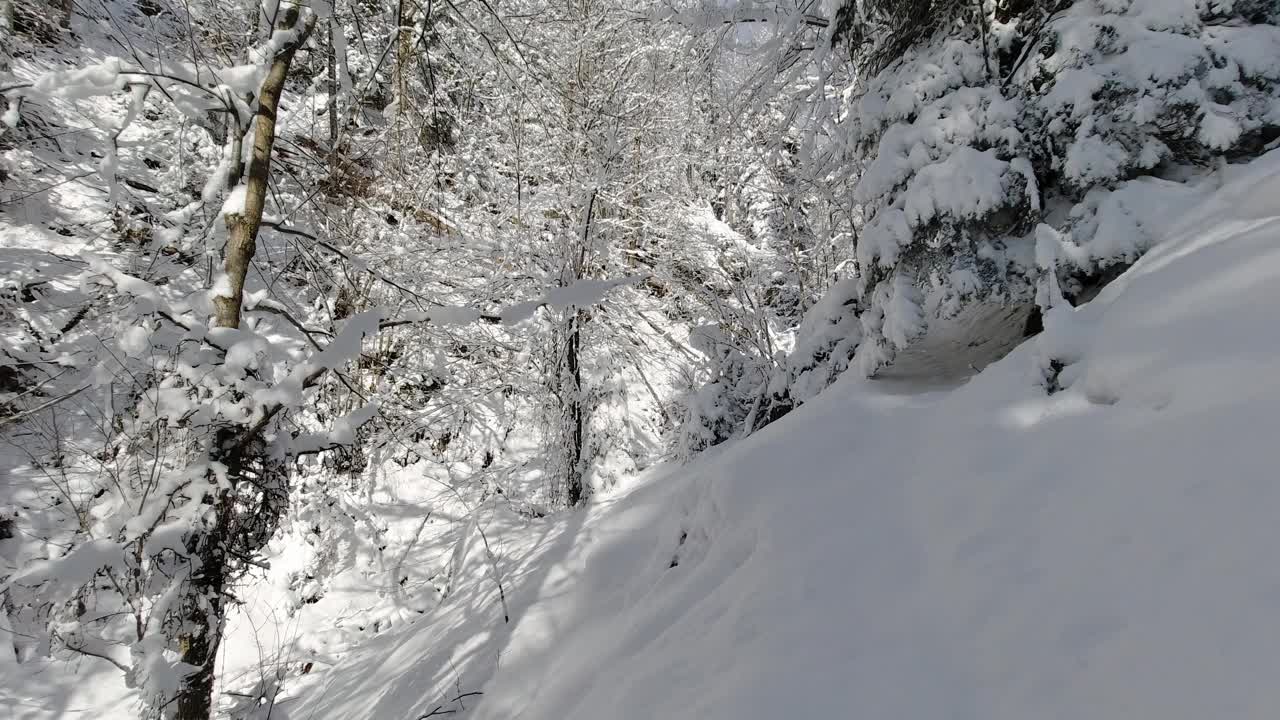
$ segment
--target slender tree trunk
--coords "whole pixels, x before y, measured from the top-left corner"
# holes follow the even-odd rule
[[[567,391],[562,390],[567,397],[564,420],[568,432],[566,460],[565,500],[567,507],[575,507],[582,501],[584,494],[582,459],[584,452],[584,414],[580,358],[581,342],[580,330],[582,315],[581,310],[573,309],[567,321],[566,360],[567,380],[569,384]]]
[[[339,28],[335,32],[335,18],[329,17],[328,24],[327,73],[328,97],[327,101],[328,121],[331,161],[336,159],[338,135],[337,100],[338,91],[336,50],[334,43],[334,33],[343,31]]]
[[[214,299],[217,326],[237,329],[240,323],[243,288],[250,263],[256,250],[256,239],[263,215],[270,174],[270,166],[280,95],[296,50],[304,43],[314,26],[314,16],[310,16],[296,41],[288,44],[276,55],[258,94],[259,103],[254,130],[254,144],[245,182],[243,207],[238,212],[227,215],[228,239],[224,267],[226,282]],[[280,29],[290,29],[300,21],[300,11],[296,5],[286,10]]]
[[[580,309],[572,308],[566,311],[565,359],[564,372],[560,379],[562,418],[566,446],[564,487],[563,496],[566,506],[573,507],[581,503],[586,493],[584,482],[584,460],[588,415],[582,377],[581,356],[582,327],[588,315]],[[588,247],[598,193],[598,189],[592,191],[587,206],[579,245],[570,263],[569,283],[585,278]]]
[[[224,464],[233,489],[221,491],[211,502],[206,528],[195,530],[187,545],[195,566],[182,605],[183,632],[179,637],[180,656],[184,664],[196,668],[179,686],[175,700],[177,720],[206,720],[212,716],[215,661],[222,634],[229,536],[234,525],[234,490],[250,460],[238,443],[239,433],[229,425],[216,432],[214,459]],[[216,324],[221,327],[238,328],[241,322],[242,296],[248,269],[256,249],[256,240],[264,210],[279,101],[294,55],[314,28],[314,16],[309,16],[297,39],[281,49],[274,59],[260,90],[252,153],[245,180],[243,209],[227,216],[228,240],[224,265],[225,278],[214,299]],[[294,4],[283,15],[278,30],[287,30],[302,22],[300,8]]]
[[[186,632],[178,637],[182,663],[196,669],[184,678],[176,696],[176,720],[208,720],[212,715],[216,656],[220,643],[225,616],[224,602],[227,562],[228,530],[231,526],[232,503],[228,491],[220,490],[212,505],[208,528],[202,532],[197,530],[187,542],[193,566],[181,609]],[[237,437],[230,427],[224,427],[216,437],[218,459],[223,462],[234,462],[237,453],[222,452]],[[240,474],[241,468],[228,464],[228,477]]]
[[[396,96],[395,136],[400,163],[404,167],[405,137],[409,130],[406,126],[409,119],[406,114],[411,110],[411,96],[408,80],[410,76],[409,67],[413,58],[413,27],[415,23],[416,3],[412,0],[398,0],[396,16],[398,29],[397,39],[395,76]]]

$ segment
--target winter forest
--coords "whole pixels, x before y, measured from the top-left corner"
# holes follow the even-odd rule
[[[1009,718],[1272,718],[1280,707],[1280,593],[1274,439],[1280,421],[1280,1],[1255,0],[0,0],[0,718],[288,719]]]

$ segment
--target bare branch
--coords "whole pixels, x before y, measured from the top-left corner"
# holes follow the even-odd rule
[[[59,404],[76,396],[91,387],[91,384],[85,384],[69,393],[50,400],[37,406],[21,412],[10,415],[0,419],[0,426],[17,421]]]

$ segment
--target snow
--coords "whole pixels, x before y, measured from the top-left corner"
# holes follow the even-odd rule
[[[141,357],[146,353],[150,346],[150,329],[142,326],[134,326],[123,332],[120,337],[120,344],[122,349],[131,357]]]
[[[955,390],[849,376],[766,430],[684,467],[662,467],[578,514],[529,523],[502,536],[496,550],[513,611],[511,624],[502,624],[492,579],[478,570],[446,601],[406,629],[353,652],[282,705],[292,718],[417,717],[467,691],[485,694],[461,700],[473,718],[599,718],[954,717],[971,718],[1270,717],[1280,698],[1269,672],[1279,660],[1280,630],[1273,621],[1280,576],[1272,570],[1280,489],[1273,481],[1273,417],[1280,395],[1273,368],[1280,337],[1273,309],[1280,300],[1280,153],[1272,153],[1231,177],[1221,190],[1183,215],[1171,234],[1090,304],[1070,310],[1072,332],[1060,338],[1058,324]],[[1046,354],[1072,360],[1074,381],[1050,395],[1038,379]]]
[[[6,111],[0,116],[0,121],[9,128],[16,128],[20,119],[20,101],[17,98],[7,101]]]
[[[109,57],[96,64],[73,70],[48,72],[34,79],[30,88],[32,92],[55,97],[70,98],[86,98],[113,93],[123,87],[121,60],[117,57]]]
[[[1036,273],[1027,260],[1034,245],[1031,231],[1037,222],[1049,223],[1065,237],[1057,271],[1064,277],[1130,264],[1160,238],[1169,219],[1202,195],[1202,185],[1189,177],[1209,172],[1184,167],[1188,142],[1209,155],[1231,156],[1267,134],[1277,105],[1267,85],[1247,78],[1269,77],[1268,52],[1277,40],[1276,27],[1221,27],[1196,3],[1135,0],[1103,4],[1079,2],[1055,15],[1027,49],[1029,61],[1010,81],[1017,92],[1000,92],[986,80],[977,50],[958,39],[940,39],[908,51],[898,63],[874,76],[850,109],[851,153],[866,155],[854,195],[865,223],[856,242],[863,315],[861,369],[873,374],[900,360],[899,350],[915,357],[906,375],[960,365],[945,355],[962,355],[983,367],[996,356],[951,351],[963,332],[985,326],[999,334],[972,336],[965,340],[1001,350],[1022,331],[1027,312],[1008,313],[1000,306],[1030,308]],[[905,273],[924,294],[920,303],[897,288]],[[955,319],[963,310],[972,321],[957,329]],[[1004,328],[987,323],[1004,317],[1012,322]],[[972,302],[992,306],[964,311]]]
[[[1230,109],[1220,106],[1215,106],[1215,108],[1206,113],[1202,120],[1198,137],[1203,144],[1214,149],[1227,149],[1231,147],[1237,142],[1243,131],[1241,125],[1234,119],[1222,111]]]
[[[396,321],[409,322],[427,322],[441,326],[458,326],[467,325],[479,321],[483,315],[478,309],[458,306],[439,306],[425,310],[404,312],[399,314]]]
[[[335,420],[327,433],[302,434],[292,442],[292,449],[295,454],[318,451],[323,449],[345,445],[350,445],[356,442],[356,431],[363,425],[378,415],[379,406],[375,401],[361,407],[349,414]]]
[[[1168,233],[1185,208],[1194,206],[1210,188],[1206,182],[1178,183],[1145,176],[1123,183],[1113,190],[1098,188],[1090,191],[1071,214],[1071,243],[1062,245],[1061,255],[1077,267],[1086,268],[1117,262],[1132,262]]]
[[[79,545],[65,555],[45,561],[34,562],[20,572],[8,577],[4,587],[14,583],[38,584],[56,577],[66,582],[60,583],[60,599],[64,601],[73,594],[78,586],[87,581],[103,568],[114,568],[122,564],[119,551],[120,543],[111,538],[89,540]]]
[[[980,152],[967,146],[956,150],[943,161],[923,167],[909,182],[902,199],[908,220],[913,227],[925,226],[940,216],[948,216],[960,219],[983,216],[997,209],[1008,194],[1005,188],[1010,165],[999,159],[993,151]]]
[[[1253,25],[1242,27],[1221,26],[1206,29],[1206,33],[1210,39],[1210,45],[1215,52],[1229,58],[1238,66],[1239,71],[1247,75],[1280,80],[1280,28],[1270,25]]]
[[[612,290],[618,287],[634,284],[639,281],[640,277],[626,277],[628,278],[602,280],[588,279],[579,280],[566,287],[548,289],[544,297],[545,304],[556,309],[565,309],[569,307],[586,308],[598,303]]]
[[[247,186],[241,183],[231,189],[226,198],[219,212],[220,216],[240,215],[244,213],[247,199]]]
[[[269,68],[262,64],[246,64],[222,68],[216,74],[221,83],[219,96],[236,95],[246,95],[256,93],[260,88]]]
[[[811,401],[755,435],[707,452],[692,464],[657,467],[575,512],[531,519],[499,496],[472,503],[444,472],[374,466],[365,516],[357,513],[348,487],[289,517],[295,524],[272,544],[271,569],[247,587],[224,646],[219,683],[237,689],[277,670],[289,673],[272,718],[421,718],[438,709],[457,717],[507,719],[868,717],[1061,718],[1265,718],[1280,704],[1272,670],[1280,660],[1280,573],[1274,570],[1280,490],[1274,481],[1275,359],[1280,350],[1280,151],[1246,166],[1228,166],[1215,179],[1221,186],[1138,179],[1089,194],[1063,233],[1041,225],[1034,250],[1041,269],[1141,259],[1090,303],[1070,308],[1046,275],[1044,332],[965,382],[937,370],[869,381],[850,374],[824,392],[806,382]],[[980,213],[1009,182],[1039,197],[1026,163],[944,140],[938,146],[916,139],[884,167],[885,191],[930,182],[930,202],[885,210],[909,233],[885,240],[884,254],[910,239],[908,224],[945,214]],[[0,652],[0,707],[14,717],[130,717],[135,709],[118,673],[101,661],[9,663]],[[922,331],[930,302],[899,273],[862,321],[839,311],[859,293],[847,280],[818,309],[810,337],[855,342],[865,328],[901,347]],[[331,344],[258,400],[302,403],[302,378],[354,359],[390,312],[375,310],[350,316]],[[626,280],[585,280],[502,311],[502,320],[517,323],[543,306],[583,308]],[[102,540],[82,543],[59,563],[32,566],[20,580],[91,576],[118,548]],[[173,309],[167,291],[90,258],[83,282],[111,284],[141,304]],[[1156,27],[1180,22],[1191,3],[1106,2]],[[311,512],[330,512],[357,528],[332,539],[336,561],[310,543]],[[908,87],[865,104],[864,112],[906,113],[906,92],[939,95],[939,77],[925,73]],[[378,408],[369,403],[300,442],[346,442]],[[246,330],[225,333],[231,369],[250,367],[266,339]],[[442,306],[415,317],[445,325],[475,322],[477,310]],[[143,664],[156,682],[173,683],[172,664],[152,645]],[[128,329],[121,347],[142,355],[149,350],[147,330]],[[191,402],[178,388],[161,388],[154,405]],[[308,573],[324,562],[346,563],[336,577]],[[982,61],[966,54],[954,66],[976,76]],[[176,543],[174,525],[154,535],[156,543]],[[954,134],[968,137],[964,118],[956,114]],[[956,171],[985,173],[958,183]],[[862,360],[884,350],[867,343]],[[150,525],[139,515],[127,530]]]
[[[364,339],[376,336],[385,312],[381,308],[357,313],[348,318],[342,328],[330,343],[311,360],[314,365],[321,368],[334,369],[359,356]]]
[[[427,314],[429,321],[438,325],[464,325],[476,322],[480,319],[481,313],[473,308],[453,307],[446,306],[431,309]]]
[[[927,326],[921,309],[922,297],[918,290],[906,276],[897,274],[891,285],[881,285],[877,292],[883,291],[887,297],[880,303],[885,309],[885,322],[881,332],[899,349],[906,348],[912,339],[919,336]]]
[[[202,188],[201,197],[202,201],[207,204],[212,204],[221,192],[231,172],[235,158],[234,143],[229,141],[223,146],[221,155],[217,165],[207,178]],[[236,212],[243,212],[243,198],[239,203],[221,211],[223,215]]]
[[[1123,147],[1093,134],[1093,120],[1086,120],[1081,126],[1076,139],[1068,149],[1064,168],[1069,177],[1086,187],[1096,184],[1101,184],[1115,179],[1121,175],[1128,155]]]
[[[538,309],[545,306],[560,310],[572,307],[585,308],[601,302],[609,292],[618,287],[631,285],[642,280],[641,275],[616,279],[580,279],[564,287],[553,287],[546,289],[540,299],[513,304],[503,309],[498,315],[504,324],[513,325],[531,318]]]

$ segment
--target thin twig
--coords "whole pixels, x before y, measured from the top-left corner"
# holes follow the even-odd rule
[[[54,406],[74,397],[92,386],[91,384],[86,384],[65,395],[50,400],[35,407],[0,419],[0,425],[3,425],[14,422]]]
[[[418,717],[417,720],[425,720],[431,717],[457,713],[456,709],[444,710],[446,705],[454,703],[459,703],[463,698],[483,695],[482,691],[474,691],[472,692],[462,693],[443,704],[439,705],[428,713]]]
[[[476,527],[482,539],[486,553],[493,569],[494,580],[499,592],[501,605],[503,609],[504,623],[510,623],[509,611],[505,595],[505,591],[501,581],[497,564],[496,558],[491,549],[485,533],[477,516]]]

